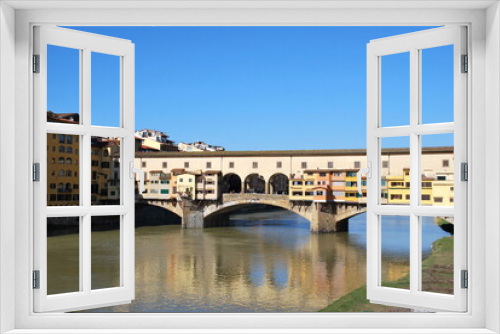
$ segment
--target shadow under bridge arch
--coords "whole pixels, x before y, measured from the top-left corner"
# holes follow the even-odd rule
[[[204,222],[204,227],[208,227],[227,226],[231,225],[231,215],[237,212],[255,213],[262,217],[263,220],[269,218],[265,215],[269,213],[269,217],[274,217],[275,215],[267,210],[272,209],[282,209],[295,214],[309,221],[310,222],[309,216],[304,212],[302,214],[293,210],[288,204],[274,203],[267,203],[262,201],[254,202],[250,201],[246,202],[226,203],[216,208],[208,208],[203,212]]]

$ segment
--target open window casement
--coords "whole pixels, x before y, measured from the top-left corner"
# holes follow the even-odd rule
[[[372,172],[368,179],[367,228],[367,298],[373,303],[406,307],[420,310],[443,311],[466,311],[467,290],[463,286],[462,276],[466,268],[466,190],[467,182],[462,180],[461,171],[467,161],[466,133],[467,85],[467,65],[466,28],[455,26],[434,29],[371,41],[367,46],[367,157]],[[396,216],[401,221],[407,221],[406,228],[410,235],[409,240],[397,240],[407,246],[409,263],[408,284],[398,286],[384,283],[384,273],[398,269],[384,266],[383,244],[392,236],[384,236],[384,225]],[[449,272],[432,278],[433,273],[423,258],[422,241],[425,237],[422,221],[429,218],[437,219],[444,218],[454,223],[454,233],[452,240],[451,263],[433,267]],[[445,106],[431,105],[439,98],[425,100],[429,94],[429,82],[423,75],[429,71],[441,71],[445,63],[441,61],[445,54],[449,56],[449,87],[434,87],[430,90],[448,89],[451,119],[444,123],[435,116]],[[404,177],[399,180],[410,187],[409,193],[401,195],[391,193],[392,180],[396,180],[393,172],[382,164],[382,149],[392,147],[383,143],[394,143],[396,139],[406,143],[411,155],[407,161],[399,162],[399,168],[404,170]],[[409,101],[407,108],[400,108],[399,113],[404,113],[408,123],[394,124],[394,119],[384,119],[384,108],[391,108],[391,99],[402,97],[388,94],[393,87],[384,84],[388,75],[408,77]],[[438,159],[425,153],[430,140],[440,137],[453,137],[453,152],[449,159],[443,161],[441,170],[430,172],[426,165],[430,159]],[[438,192],[440,186],[453,190],[453,197],[447,203]],[[409,60],[394,71],[389,62],[398,57]],[[446,291],[438,286],[449,284]],[[409,201],[395,204],[401,198]],[[441,245],[434,244],[433,251]],[[438,57],[433,63],[431,57]],[[434,187],[427,187],[432,182]]]
[[[33,76],[34,90],[34,260],[33,276],[34,312],[77,310],[128,303],[134,298],[134,180],[130,170],[134,158],[134,45],[130,41],[60,28],[40,26],[34,28]],[[108,65],[96,66],[105,57],[111,57],[114,62],[116,85],[108,95],[115,97],[116,120],[113,127],[98,123],[91,95],[104,94],[95,87],[96,80],[106,80]],[[48,96],[64,99],[68,93],[63,88],[52,92],[50,82],[74,80],[74,110],[55,110],[48,114]],[[51,256],[58,251],[52,248],[50,240],[61,229],[72,229],[71,237],[63,233],[57,237],[66,238],[71,250],[60,255],[60,260],[52,260]],[[119,231],[113,245],[108,244],[106,234],[98,235],[95,231],[109,230],[110,226]],[[91,278],[107,273],[105,284],[97,285]],[[66,284],[55,286],[49,280],[56,275],[62,277]],[[110,264],[97,268],[96,258],[106,259]],[[90,75],[98,77],[99,70],[106,73],[93,81]],[[73,72],[68,70],[67,63],[72,63]]]

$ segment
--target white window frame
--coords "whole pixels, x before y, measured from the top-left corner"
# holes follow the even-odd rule
[[[144,332],[148,329],[170,328],[169,333],[182,332],[179,328],[191,328],[195,332],[222,332],[237,332],[239,328],[254,328],[254,332],[282,332],[286,330],[298,332],[339,332],[348,328],[350,333],[405,332],[437,333],[441,332],[492,333],[500,331],[500,288],[498,284],[500,273],[499,247],[500,195],[500,177],[498,170],[500,159],[499,115],[500,103],[500,12],[496,1],[476,2],[472,1],[434,2],[398,1],[396,10],[390,8],[396,4],[382,1],[360,2],[254,2],[241,2],[224,4],[214,1],[184,4],[185,8],[179,9],[180,4],[175,2],[115,2],[27,2],[9,1],[0,3],[0,102],[0,273],[0,332],[16,329],[15,333],[36,333],[38,329],[48,329],[52,332],[74,333],[79,328],[87,328],[89,333],[103,333],[112,329],[127,329],[127,333]],[[26,196],[32,193],[30,174],[32,150],[32,118],[30,60],[32,40],[31,32],[33,24],[54,24],[65,25],[343,25],[421,25],[466,24],[469,28],[470,75],[468,84],[469,124],[470,179],[468,220],[475,229],[469,231],[471,239],[468,245],[470,281],[468,293],[469,309],[468,313],[405,314],[201,314],[34,314],[30,284],[32,261],[30,255],[32,240],[32,199]],[[135,9],[123,9],[125,5]],[[103,11],[103,7],[115,9]],[[147,6],[164,7],[151,9]],[[11,6],[20,8],[17,12]],[[14,165],[7,162],[16,160]]]
[[[34,269],[39,271],[40,280],[39,289],[34,290],[34,310],[38,312],[87,309],[90,305],[101,306],[129,303],[134,297],[135,286],[134,235],[134,181],[130,176],[128,168],[134,161],[134,81],[134,45],[130,41],[57,27],[35,26],[34,31],[34,53],[39,55],[39,73],[33,75],[34,91],[34,147],[34,162],[40,163],[40,181],[33,184],[34,210]],[[47,45],[55,45],[78,50],[80,62],[80,124],[48,123],[45,112],[47,108]],[[47,220],[51,217],[79,217],[79,280],[80,286],[77,292],[47,295]],[[47,206],[46,195],[47,184],[46,145],[47,134],[70,135],[80,136],[79,156],[80,206]],[[91,290],[91,230],[92,218],[100,216],[120,216],[120,257],[119,287]],[[112,55],[119,58],[120,102],[119,127],[110,127],[91,125],[91,64],[92,52]],[[121,192],[119,205],[91,205],[91,160],[93,165],[91,143],[92,136],[106,137],[111,136],[120,138],[120,156],[122,160],[120,171],[120,186]]]
[[[368,179],[368,194],[381,194],[382,139],[403,136],[409,140],[411,170],[418,172],[410,173],[412,187],[410,189],[411,194],[406,194],[405,199],[410,199],[409,205],[382,205],[380,196],[369,196],[367,207],[367,297],[370,301],[393,305],[414,305],[417,309],[459,311],[466,310],[467,290],[462,288],[460,280],[461,270],[467,270],[466,233],[467,222],[466,216],[467,201],[466,192],[468,182],[461,181],[460,176],[461,163],[467,163],[467,133],[466,129],[467,89],[467,74],[462,72],[461,63],[462,55],[466,54],[466,27],[458,26],[441,27],[423,31],[372,40],[367,47],[367,160],[371,170],[372,177]],[[421,229],[421,219],[426,216],[431,217],[443,216],[454,217],[455,224],[453,265],[454,269],[454,293],[450,295],[421,291],[422,260]],[[422,57],[423,50],[447,45],[453,45],[454,122],[422,124]],[[454,152],[455,194],[458,199],[457,205],[445,207],[421,205],[421,193],[422,147],[422,135],[450,134],[454,135]],[[381,283],[381,270],[382,216],[399,215],[409,218],[410,238],[409,242],[410,278],[408,290],[384,287]],[[401,126],[383,127],[382,95],[382,86],[381,79],[384,71],[382,58],[388,55],[401,54],[408,51],[410,82],[409,89],[410,101],[409,112],[410,124]]]

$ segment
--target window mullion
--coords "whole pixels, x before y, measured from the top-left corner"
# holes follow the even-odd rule
[[[419,250],[420,239],[419,222],[419,217],[413,212],[419,203],[419,188],[420,152],[420,136],[415,133],[416,128],[420,122],[420,55],[420,51],[414,48],[410,50],[410,126],[411,130],[410,135],[410,225],[410,289],[413,294],[419,290],[419,273],[420,269]]]

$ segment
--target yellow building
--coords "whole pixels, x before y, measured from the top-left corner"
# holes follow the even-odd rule
[[[54,134],[47,134],[47,206],[56,206],[79,205],[79,136],[74,135]]]
[[[432,206],[454,206],[454,176],[452,173],[438,172],[436,175],[436,181],[433,182],[432,193]]]
[[[410,168],[403,168],[403,175],[390,175],[386,176],[387,188],[388,199],[387,200],[388,204],[403,204],[408,205],[410,202]]]
[[[345,201],[348,202],[360,202],[364,199],[362,195],[358,193],[357,184],[357,169],[348,169],[345,173],[346,177],[345,178]],[[366,198],[366,181],[364,185],[364,190],[363,192]]]

